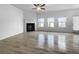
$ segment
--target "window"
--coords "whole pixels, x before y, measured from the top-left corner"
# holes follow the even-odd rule
[[[54,27],[54,18],[48,18],[48,27]]]
[[[73,19],[73,30],[79,30],[79,16],[74,16]]]
[[[39,20],[38,18],[38,26],[40,27],[44,27],[44,18],[40,18]]]
[[[58,19],[58,27],[64,28],[65,26],[66,28],[66,17],[61,17],[59,18]]]

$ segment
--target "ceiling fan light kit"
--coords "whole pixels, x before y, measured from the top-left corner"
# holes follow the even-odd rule
[[[37,7],[37,10],[40,11],[42,9],[39,7]]]
[[[36,11],[44,11],[45,9],[45,4],[34,4],[35,8],[31,8],[34,9],[36,9]]]

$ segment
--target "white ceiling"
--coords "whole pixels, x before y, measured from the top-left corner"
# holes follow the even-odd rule
[[[46,11],[56,11],[69,9],[79,8],[79,4],[47,4],[45,5]],[[31,8],[35,7],[31,4],[11,4],[14,6],[23,10],[24,11],[35,11]]]

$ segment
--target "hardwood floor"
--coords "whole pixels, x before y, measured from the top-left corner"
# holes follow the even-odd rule
[[[25,33],[24,33],[10,37],[6,39],[2,40],[0,40],[0,54],[78,54],[79,52],[79,34],[66,33],[62,33],[48,32],[27,32]]]

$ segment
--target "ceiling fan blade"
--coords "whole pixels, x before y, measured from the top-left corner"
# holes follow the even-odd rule
[[[34,4],[35,7],[36,5],[36,7],[40,5],[41,4]]]
[[[40,8],[43,10],[45,10],[45,8]]]
[[[42,5],[39,7],[44,7],[45,5],[46,4],[41,4]]]
[[[37,6],[37,4],[34,4],[34,6]]]

